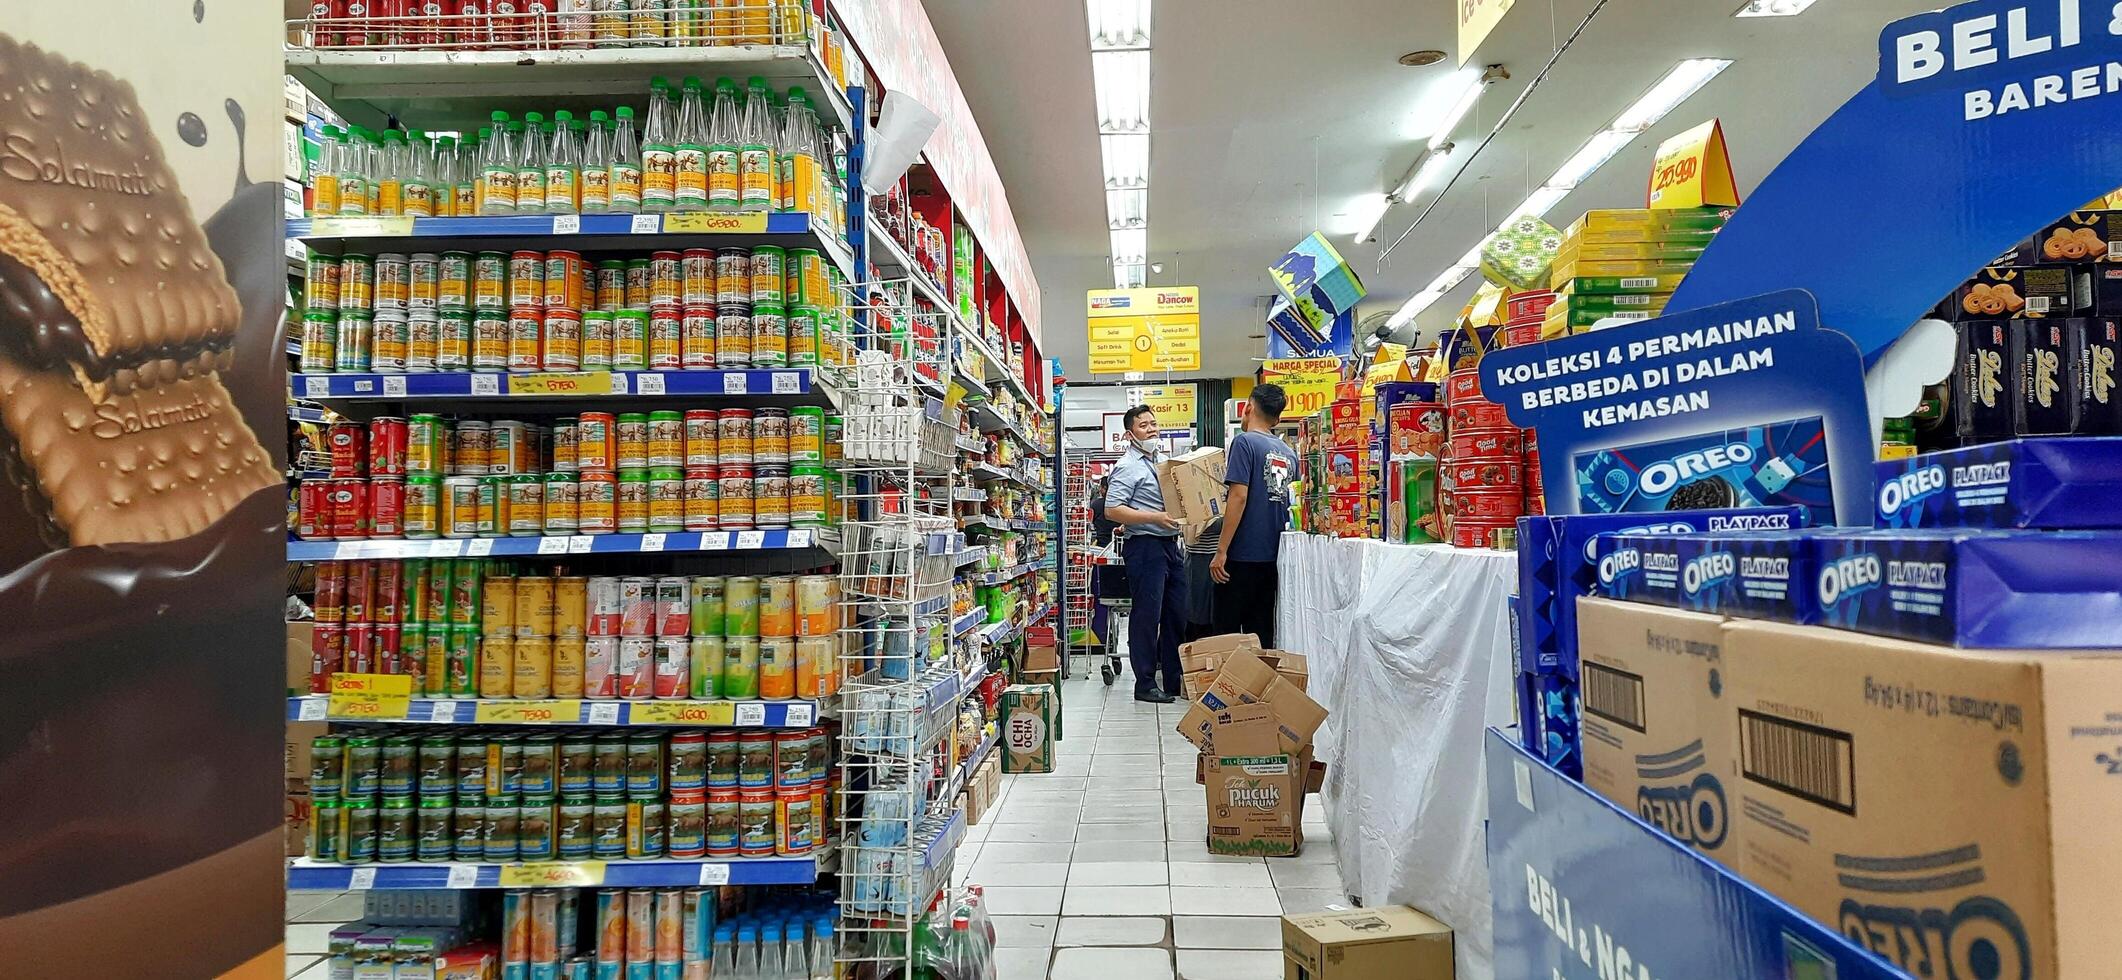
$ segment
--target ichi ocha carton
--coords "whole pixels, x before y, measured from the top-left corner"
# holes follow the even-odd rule
[[[1000,699],[1000,716],[1004,773],[1049,773],[1053,771],[1056,714],[1054,689],[1048,684],[1017,684],[1005,688]]]

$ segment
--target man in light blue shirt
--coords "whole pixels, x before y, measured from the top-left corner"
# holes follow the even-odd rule
[[[1132,603],[1129,622],[1129,655],[1135,677],[1135,699],[1152,703],[1173,703],[1183,690],[1178,648],[1187,619],[1187,596],[1183,556],[1179,546],[1180,524],[1166,510],[1156,469],[1161,453],[1157,419],[1149,406],[1137,406],[1126,411],[1123,420],[1130,442],[1110,478],[1105,501],[1106,517],[1122,526],[1121,553],[1128,578]]]

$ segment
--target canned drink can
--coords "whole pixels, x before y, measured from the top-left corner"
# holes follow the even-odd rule
[[[377,310],[371,322],[370,370],[377,373],[396,374],[405,373],[410,334],[407,309]]]
[[[483,577],[479,624],[485,635],[498,636],[515,634],[517,581],[513,575],[489,575]]]
[[[596,264],[594,273],[595,293],[594,308],[601,311],[614,312],[626,305],[627,274],[625,261],[620,260],[601,260]]]
[[[777,790],[806,787],[810,784],[809,769],[809,737],[807,731],[776,732],[773,736],[772,786]]]
[[[458,861],[480,862],[484,860],[484,838],[486,827],[486,814],[483,804],[483,785],[480,795],[465,795],[460,791],[457,805],[451,810],[451,856]]]
[[[723,730],[709,733],[706,751],[706,784],[710,791],[726,789],[735,790],[739,785],[740,732]]]
[[[557,636],[551,641],[552,682],[552,696],[556,698],[573,699],[583,698],[584,666],[586,647],[584,638],[578,634]]]
[[[610,371],[613,367],[613,342],[614,336],[613,313],[601,309],[587,311],[583,314],[581,332],[582,336],[580,369],[587,371]]]
[[[404,522],[406,485],[403,476],[371,479],[368,490],[369,510],[369,537],[385,539],[399,538],[404,535]]]
[[[769,700],[784,700],[795,696],[795,642],[793,638],[782,636],[761,636],[758,641],[758,698]]]
[[[370,254],[348,253],[340,257],[338,308],[340,312],[354,311],[371,312],[375,307],[375,260]]]
[[[591,635],[584,639],[583,698],[605,700],[617,697],[617,666],[620,637]]]
[[[469,369],[475,329],[473,317],[469,311],[457,310],[443,310],[436,320],[437,333],[434,355],[434,370],[442,372],[459,372]],[[415,369],[409,352],[409,369]]]
[[[719,468],[717,512],[718,527],[723,530],[748,530],[754,527],[754,480],[752,467],[726,464]]]
[[[340,305],[342,265],[338,258],[310,251],[306,261],[305,284],[305,310],[309,312],[326,311],[336,312]]]
[[[607,412],[584,412],[579,416],[576,424],[575,455],[577,468],[582,471],[597,471],[614,469],[619,465],[619,440],[617,416]]]
[[[681,280],[681,298],[684,305],[712,305],[718,300],[714,250],[702,248],[692,248],[682,251],[680,260]]]
[[[690,643],[688,636],[656,636],[652,683],[652,697],[659,699],[682,699],[689,697],[691,688]]]
[[[543,369],[543,339],[544,317],[540,307],[519,307],[510,310],[507,326],[507,349],[505,363],[508,371],[520,373],[536,372]]]
[[[648,528],[648,510],[649,476],[646,470],[633,469],[620,471],[617,477],[615,510],[616,528],[620,533],[644,533]]]
[[[365,440],[367,451],[367,474],[377,477],[402,477],[408,475],[409,423],[405,417],[382,416],[371,420],[366,429]],[[338,473],[339,427],[335,425],[332,431],[335,475],[355,475]]]
[[[588,860],[594,856],[595,832],[595,806],[586,796],[582,798],[563,798],[558,806],[555,836],[558,857],[564,861]],[[618,894],[613,892],[600,892],[597,896],[601,906],[608,896]]]
[[[577,529],[578,522],[576,474],[563,472],[544,473],[544,530],[546,534],[571,533]]]
[[[680,351],[682,368],[688,370],[712,369],[716,367],[715,352],[717,326],[716,321],[716,308],[712,305],[693,305],[683,306],[680,323]]]
[[[544,259],[542,305],[548,308],[558,308],[578,312],[583,308],[584,298],[582,291],[585,265],[581,253],[568,250],[554,250],[546,253]]]
[[[760,696],[759,684],[760,640],[756,635],[741,635],[733,634],[725,638],[725,648],[722,689],[724,698],[739,699],[756,698]]]
[[[331,537],[331,526],[333,518],[330,491],[330,479],[315,479],[299,482],[297,494],[298,500],[296,530],[297,537],[306,540],[327,539]]]
[[[436,264],[436,307],[441,310],[467,310],[471,308],[472,257],[470,252],[448,251],[438,254]]]
[[[504,311],[508,306],[511,259],[507,253],[496,251],[477,252],[471,263],[473,309]]]
[[[788,309],[786,320],[786,360],[789,367],[814,367],[820,364],[820,316],[817,308],[806,306],[793,306]]]
[[[441,491],[440,479],[433,476],[412,476],[405,479],[401,523],[403,536],[409,539],[430,539],[440,536],[439,518]]]
[[[338,847],[340,862],[350,864],[361,864],[375,862],[378,856],[378,832],[379,812],[372,802],[341,807],[341,835]]]
[[[760,635],[760,607],[762,580],[755,576],[729,576],[724,579],[724,634],[728,636],[743,636],[756,637]]]
[[[769,856],[775,852],[776,834],[774,827],[775,799],[771,789],[739,790],[739,854],[746,857]]]
[[[448,627],[447,688],[452,698],[471,698],[478,696],[477,669],[482,646],[477,626],[453,626]]]
[[[378,253],[372,261],[375,281],[373,306],[374,310],[403,310],[407,308],[408,294],[409,259],[405,253]]]
[[[437,369],[437,361],[440,347],[441,325],[439,316],[434,309],[410,311],[407,323],[407,342],[404,369],[407,373],[434,373]]]
[[[482,608],[483,577],[479,573],[479,562],[475,559],[471,560],[459,559],[451,577],[448,597],[447,622],[457,625],[477,625]]]
[[[508,476],[487,476],[477,478],[479,482],[477,505],[476,536],[490,538],[506,536],[509,519]]]
[[[738,785],[744,789],[772,788],[775,772],[774,733],[761,731],[746,731],[740,733],[738,751]]]
[[[367,428],[358,422],[343,421],[334,423],[327,429],[326,436],[331,458],[330,476],[334,478],[358,477],[365,475],[368,462],[367,441]]]
[[[622,632],[625,588],[622,579],[610,576],[596,576],[588,579],[586,586],[585,611],[585,633],[590,636],[617,636]]]
[[[508,294],[510,307],[542,306],[544,298],[545,258],[543,253],[531,250],[518,250],[511,253],[508,263]]]
[[[350,623],[372,623],[376,599],[376,560],[362,559],[344,563],[343,606],[344,621]]]
[[[832,294],[827,278],[827,264],[820,250],[805,248],[792,248],[788,250],[785,270],[787,301],[790,305],[822,306],[832,301]]]
[[[342,561],[330,561],[317,564],[313,609],[316,623],[336,625],[345,622],[346,605],[350,563]]]
[[[811,853],[815,845],[811,832],[814,822],[812,811],[812,796],[809,785],[778,791],[775,798],[775,854],[783,856],[799,856]]]
[[[735,788],[708,792],[707,798],[707,835],[706,846],[708,855],[715,857],[731,857],[739,854],[740,822],[739,793]]]
[[[645,413],[626,413],[616,416],[614,431],[616,440],[616,468],[621,470],[646,468],[649,464],[649,416]]]
[[[340,373],[363,373],[369,371],[373,329],[372,313],[342,307],[338,316],[333,346],[334,356],[334,370]]]
[[[664,576],[654,580],[651,633],[662,636],[688,636],[691,621],[688,578],[681,576]]]
[[[555,620],[556,582],[552,576],[523,576],[515,579],[513,624],[517,637],[544,637],[554,635]]]
[[[719,463],[717,448],[717,432],[719,413],[713,409],[689,409],[682,414],[683,452],[682,465],[689,467],[715,466]]]
[[[337,311],[312,310],[305,313],[303,320],[299,368],[304,373],[330,373],[336,370]]]
[[[622,308],[639,308],[645,310],[650,307],[653,293],[651,263],[648,258],[625,259],[625,293]]]
[[[616,634],[624,636],[651,636],[656,630],[658,615],[656,604],[656,580],[652,578],[632,576],[617,580],[619,614]]]
[[[571,309],[547,308],[543,319],[544,339],[542,362],[543,370],[551,372],[571,372],[582,368],[583,319],[581,314]]]
[[[716,362],[719,368],[745,368],[752,364],[752,311],[748,302],[724,301],[717,306],[715,349]]]
[[[597,471],[584,471],[578,474],[576,486],[577,533],[592,534],[614,533],[617,529],[616,510],[616,497],[617,485],[616,474],[609,470]]]
[[[469,538],[478,536],[479,506],[479,477],[465,476],[453,476],[443,479],[440,518],[441,536],[447,538]]]
[[[716,250],[715,257],[716,300],[718,305],[734,303],[748,305],[751,301],[751,250],[741,247],[726,247]]]
[[[805,637],[824,637],[836,632],[834,620],[835,604],[834,593],[837,580],[828,575],[803,575],[794,580],[794,599],[795,635]]]
[[[554,581],[553,636],[558,637],[579,637],[587,634],[587,604],[590,579],[583,576],[559,576]]]
[[[691,697],[698,699],[714,699],[722,697],[722,682],[725,642],[722,636],[696,636],[690,637],[690,679]]]
[[[628,635],[620,638],[615,674],[617,698],[631,700],[644,700],[653,696],[653,671],[655,643],[654,637],[643,635]]]
[[[341,801],[314,795],[309,840],[309,855],[313,861],[328,863],[343,863],[339,848],[344,832],[343,824],[344,810]]]
[[[683,318],[680,309],[675,307],[656,307],[649,313],[647,344],[647,365],[650,370],[667,371],[680,370],[683,366],[682,350]]]
[[[594,858],[602,860],[621,859],[627,857],[627,826],[628,806],[623,797],[614,799],[600,796],[596,798],[592,808],[593,834],[592,854]],[[600,900],[608,893],[616,905],[641,892],[623,891],[600,893]],[[608,934],[623,937],[631,931],[623,923]]]
[[[713,531],[719,528],[720,483],[718,466],[689,467],[684,471],[683,490],[684,495],[683,510],[684,529],[688,531]]]
[[[368,538],[372,526],[369,508],[369,483],[360,477],[330,480],[329,500],[331,505],[330,537],[340,540],[358,540]]]
[[[762,577],[758,607],[759,634],[763,637],[791,637],[796,635],[796,600],[797,586],[795,577],[777,575]]]
[[[413,736],[394,736],[382,738],[378,753],[378,792],[385,797],[411,797],[416,792],[418,773],[418,739]]]
[[[648,365],[649,309],[629,307],[614,315],[612,365],[613,370],[645,370]]]
[[[826,673],[830,664],[835,661],[831,656],[831,646],[838,638],[830,636],[805,636],[796,638],[795,655],[796,696],[800,698],[816,698],[827,692],[831,688]]]
[[[777,305],[758,304],[754,308],[752,318],[751,367],[778,368],[788,365],[788,341],[785,309]]]
[[[513,679],[515,640],[514,636],[488,635],[481,638],[479,660],[477,664],[477,693],[480,698],[505,700],[513,697]]]

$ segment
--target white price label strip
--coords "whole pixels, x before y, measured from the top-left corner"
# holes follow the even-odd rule
[[[733,370],[723,374],[723,394],[749,394],[748,377],[742,370]]]
[[[401,375],[385,376],[383,386],[384,394],[389,397],[403,397],[407,395],[406,378]]]
[[[587,723],[593,725],[618,725],[620,705],[612,702],[589,703]]]
[[[317,721],[325,719],[328,702],[326,696],[303,698],[298,708],[298,721]]]
[[[456,719],[458,702],[453,700],[435,701],[432,706],[430,720],[435,723],[453,723]]]
[[[705,864],[700,867],[699,886],[716,886],[727,885],[730,880],[730,865],[717,863],[715,864]]]
[[[465,553],[467,557],[483,557],[491,555],[494,543],[493,539],[482,538],[470,541]]]
[[[632,217],[630,229],[631,234],[656,234],[661,232],[660,214],[639,214]]]
[[[580,216],[573,214],[555,216],[552,220],[552,233],[557,234],[580,234]]]
[[[466,541],[461,539],[436,539],[430,543],[427,553],[429,557],[458,557],[463,554]]]
[[[665,380],[660,374],[650,373],[644,373],[636,376],[636,393],[643,395],[661,395],[666,393]]]
[[[329,378],[320,376],[304,376],[304,397],[326,397],[329,393]]]
[[[666,542],[666,533],[647,533],[642,536],[639,550],[643,552],[659,552],[664,550]]]
[[[764,726],[766,717],[766,707],[764,703],[758,702],[742,702],[735,705],[734,722],[736,726]]]
[[[731,536],[730,532],[702,532],[702,549],[709,551],[721,551],[728,550]]]
[[[765,537],[765,531],[752,530],[737,532],[737,548],[745,550],[756,550],[764,547]]]
[[[623,372],[615,372],[610,375],[611,394],[618,395],[629,394],[628,380],[630,375]]]
[[[595,536],[585,535],[576,535],[568,538],[568,554],[586,554],[591,552]]]
[[[461,865],[453,864],[448,868],[446,887],[450,889],[467,889],[476,887],[477,881],[477,865]]]
[[[377,871],[376,867],[357,867],[351,872],[348,889],[355,890],[368,890],[374,887]]]
[[[807,727],[815,720],[815,705],[806,704],[789,704],[787,711],[787,724],[791,727]]]
[[[472,374],[470,380],[470,392],[474,395],[498,395],[500,391],[500,379],[498,375],[490,374]]]
[[[772,376],[772,391],[776,394],[796,394],[801,392],[801,375],[785,372],[775,372]]]
[[[559,536],[543,537],[539,540],[536,553],[540,555],[547,555],[566,554],[568,549],[569,538]]]

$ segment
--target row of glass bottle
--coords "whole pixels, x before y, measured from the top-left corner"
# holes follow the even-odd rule
[[[740,104],[735,83],[719,78],[710,111],[700,79],[684,78],[674,113],[669,81],[652,79],[647,121],[637,139],[632,107],[618,107],[613,118],[594,110],[586,124],[563,109],[549,121],[534,111],[519,122],[496,110],[474,140],[409,131],[325,127],[322,154],[311,175],[311,216],[377,215],[426,217],[541,213],[630,213],[705,210],[821,210],[844,201],[846,146],[843,132],[822,123],[804,89],[792,86],[783,109],[761,77],[750,78]]]

